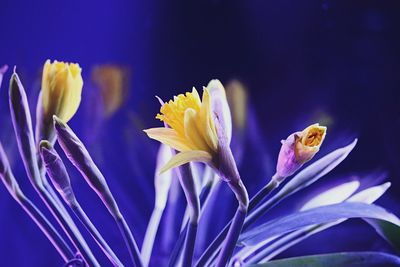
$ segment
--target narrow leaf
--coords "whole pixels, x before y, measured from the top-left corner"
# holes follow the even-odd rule
[[[360,203],[342,203],[338,204],[320,207],[305,211],[294,213],[287,216],[275,219],[259,226],[241,235],[239,242],[249,245],[254,245],[266,239],[279,234],[283,234],[305,227],[318,224],[334,222],[341,219],[352,218],[362,218],[375,219],[391,223],[397,227],[400,227],[400,220],[394,215],[388,212],[384,209],[376,205]]]
[[[288,267],[286,266],[295,267],[307,267],[311,266],[316,267],[335,267],[339,266],[354,267],[391,267],[400,266],[400,258],[396,256],[384,253],[376,252],[345,252],[339,253],[326,254],[307,256],[297,257],[273,261],[261,264],[251,265],[253,267]]]
[[[312,164],[305,168],[289,181],[277,194],[274,198],[292,194],[312,184],[335,168],[339,164],[346,158],[353,149],[357,142],[356,138],[352,143],[342,148],[337,149],[334,151],[323,157]]]

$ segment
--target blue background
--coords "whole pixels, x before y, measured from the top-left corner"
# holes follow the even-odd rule
[[[271,174],[281,139],[311,123],[327,118],[331,121],[326,143],[320,154],[324,154],[333,148],[347,144],[357,135],[359,143],[352,155],[329,177],[318,183],[315,188],[300,194],[299,198],[331,183],[356,177],[369,181],[381,176],[392,181],[392,188],[378,203],[399,215],[400,171],[400,92],[400,5],[397,1],[138,1],[21,1],[1,0],[0,5],[0,64],[16,65],[28,94],[33,112],[39,88],[40,70],[46,58],[76,62],[82,66],[85,82],[82,105],[70,124],[88,145],[90,151],[104,173],[140,244],[153,204],[153,171],[157,144],[144,136],[139,129],[159,125],[154,118],[159,106],[153,95],[167,99],[175,94],[206,85],[210,79],[217,78],[224,82],[237,77],[248,87],[253,110],[257,120],[261,143],[248,150],[241,171],[250,192],[254,193]],[[61,260],[49,243],[8,194],[4,188],[0,186],[0,258],[9,266],[61,266]],[[131,84],[126,102],[114,116],[101,124],[101,128],[95,131],[91,127],[93,120],[88,98],[92,94],[89,79],[89,71],[94,65],[106,63],[120,64],[130,68]],[[357,221],[350,222],[312,238],[288,251],[284,256],[346,250],[391,250],[370,228]],[[68,164],[78,197],[90,216],[121,257],[128,258],[127,253],[110,216],[72,166]],[[0,91],[0,136],[12,162],[17,177],[26,193],[39,203],[38,198],[29,185],[18,157],[8,110],[7,90],[9,70]],[[278,211],[274,211],[271,216],[289,212],[297,206],[295,197]],[[226,203],[234,209],[234,202],[227,190],[221,189],[227,197]],[[155,252],[160,255],[169,251],[158,246]],[[104,260],[94,243],[90,243],[99,257]],[[263,153],[263,157],[253,160],[253,153]],[[215,223],[222,227],[224,220]],[[216,230],[210,229],[210,238]],[[227,210],[226,218],[232,216]]]

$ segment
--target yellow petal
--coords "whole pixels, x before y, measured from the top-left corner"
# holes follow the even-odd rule
[[[198,121],[198,127],[203,130],[202,131],[204,138],[209,146],[210,147],[215,151],[218,149],[218,143],[214,122],[212,116],[211,103],[209,94],[207,88],[204,88],[203,93],[202,104],[200,112],[200,117]]]
[[[80,67],[76,64],[71,64],[68,69],[67,86],[66,95],[63,100],[63,107],[65,108],[64,113],[64,121],[67,122],[71,119],[78,109],[81,101],[81,95],[83,84],[83,80],[81,75],[77,75],[78,69],[80,74]],[[72,67],[75,70],[71,70]]]
[[[211,154],[204,151],[193,150],[189,151],[183,152],[177,154],[171,158],[169,162],[163,167],[161,168],[160,173],[161,174],[169,169],[177,167],[190,162],[202,162],[207,163],[211,162],[212,158]]]
[[[198,106],[201,106],[201,100],[199,95],[195,87],[193,87],[192,90],[192,94]]]
[[[186,142],[186,140],[180,137],[176,132],[176,131],[170,128],[158,127],[160,128],[153,128],[145,130],[144,131],[149,137],[158,141],[175,149],[179,151],[187,151],[191,149],[190,145]]]
[[[188,108],[185,112],[184,117],[184,129],[186,138],[191,142],[192,142],[195,147],[195,150],[202,150],[206,151],[210,150],[210,149],[202,136],[202,135],[197,126],[196,121],[198,116],[197,112],[193,109],[192,108]]]

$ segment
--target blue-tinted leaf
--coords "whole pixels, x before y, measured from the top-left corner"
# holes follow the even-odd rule
[[[289,181],[273,198],[280,198],[294,193],[312,184],[335,168],[339,164],[346,158],[353,149],[357,142],[356,138],[352,143],[344,147],[337,149],[313,163],[305,168]]]
[[[348,219],[342,219],[331,223],[321,224],[300,229],[284,235],[272,243],[266,246],[251,257],[248,263],[256,263],[263,259],[264,261],[268,261],[287,249],[311,236],[343,222]],[[365,189],[355,194],[348,199],[347,202],[360,202],[368,204],[371,204],[382,196],[390,186],[390,182],[386,182],[386,183]],[[385,221],[377,220],[375,221],[382,223],[384,229],[380,229],[381,225],[382,224],[372,225],[382,237],[386,239],[395,246],[393,243],[398,243],[400,239],[398,237],[400,228],[390,223],[386,223]],[[326,191],[322,195],[326,196],[327,200],[331,194],[337,193],[341,193],[340,186]],[[250,250],[254,248],[253,252],[260,247],[257,246],[246,247]],[[346,183],[342,185],[346,185],[350,186],[349,188],[354,186],[350,183]],[[367,222],[376,220],[373,219],[365,219]],[[391,226],[395,228],[390,231]],[[385,228],[389,226],[389,230]],[[304,208],[299,211],[305,210]],[[258,244],[264,244],[262,242]]]
[[[400,266],[400,259],[396,256],[384,253],[376,252],[348,252],[344,253],[337,253],[306,256],[285,259],[273,261],[261,264],[251,265],[253,267],[311,267],[336,267],[340,266],[351,267],[393,267]]]
[[[334,222],[341,219],[350,218],[362,218],[375,219],[391,223],[397,227],[400,227],[400,222],[398,218],[381,207],[375,205],[360,203],[341,203],[338,204],[320,207],[301,212],[294,213],[284,217],[275,219],[259,226],[241,235],[239,241],[247,245],[254,245],[266,239],[276,235],[280,235],[305,227],[318,224]]]

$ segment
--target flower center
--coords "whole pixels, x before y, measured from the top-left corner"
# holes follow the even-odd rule
[[[193,109],[197,112],[199,112],[201,107],[201,101],[197,92],[194,89],[192,93],[188,92],[184,95],[185,94],[180,94],[172,100],[162,106],[159,114],[157,114],[156,118],[164,122],[177,132],[181,137],[185,137],[184,124],[184,115],[186,110],[190,108]]]
[[[324,130],[320,128],[316,127],[311,129],[310,129],[306,136],[303,140],[303,144],[307,146],[318,146],[321,142],[322,138],[324,134]]]

